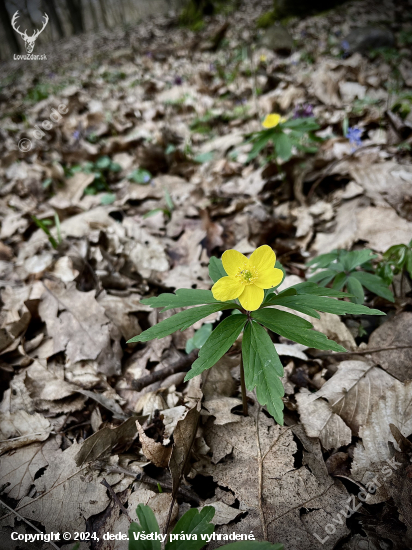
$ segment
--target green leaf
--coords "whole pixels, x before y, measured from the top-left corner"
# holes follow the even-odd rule
[[[166,319],[144,331],[140,334],[130,339],[127,343],[140,342],[144,342],[152,340],[156,338],[160,339],[179,330],[183,331],[201,319],[220,310],[230,309],[234,307],[233,303],[227,303],[219,302],[215,304],[206,305],[189,309],[178,313],[167,319]]]
[[[214,524],[210,522],[214,516],[216,510],[211,506],[206,506],[199,512],[195,507],[189,510],[180,518],[172,532],[172,534],[177,534],[196,535],[198,540],[192,540],[192,539],[168,541],[164,550],[200,550],[206,543],[206,541],[202,539],[201,535],[211,535],[214,531]]]
[[[377,255],[373,254],[372,250],[368,249],[364,249],[360,250],[357,250],[349,252],[343,257],[341,259],[346,271],[352,271],[357,267],[373,259],[377,258]]]
[[[337,291],[340,291],[345,285],[347,280],[347,276],[345,272],[341,272],[336,275],[336,276],[332,284],[332,288]]]
[[[334,290],[335,289],[325,288],[321,287],[316,284],[312,282],[302,282],[304,283],[299,283],[288,288],[296,289],[298,295],[303,294],[321,296],[326,296],[342,298],[351,296],[350,294]]]
[[[210,259],[209,264],[209,275],[213,282],[215,283],[221,278],[227,276],[227,274],[223,267],[222,260],[212,256]]]
[[[308,266],[317,266],[312,269],[324,268],[329,266],[332,262],[336,260],[338,256],[338,252],[337,250],[333,250],[332,252],[325,254],[320,255],[314,258],[308,262],[307,263]]]
[[[411,278],[412,278],[412,250],[408,250],[406,257],[405,267]]]
[[[141,168],[138,168],[129,174],[128,179],[133,182],[141,185],[145,185],[149,184],[152,178],[152,174],[148,171]]]
[[[382,297],[394,303],[394,297],[392,293],[382,279],[376,275],[368,273],[361,271],[356,271],[351,274],[351,278],[355,278],[362,285],[370,291],[377,295]]]
[[[267,328],[272,331],[291,340],[316,349],[338,351],[336,352],[346,351],[346,349],[335,342],[329,339],[323,334],[312,329],[312,325],[309,322],[294,315],[277,309],[263,309],[252,312],[251,316],[262,324]]]
[[[102,156],[96,161],[95,166],[98,170],[104,170],[110,167],[111,161],[109,157],[107,156]]]
[[[149,305],[154,308],[162,307],[164,311],[174,308],[191,306],[205,304],[213,304],[224,303],[216,300],[210,290],[196,289],[179,289],[174,293],[163,293],[156,297],[146,298],[141,300],[141,304]]]
[[[200,350],[198,358],[192,365],[191,369],[187,374],[184,381],[187,381],[213,366],[230,348],[240,334],[247,320],[247,316],[243,314],[238,315],[232,315],[223,320],[211,334]]]
[[[161,550],[161,545],[160,541],[144,540],[137,538],[140,534],[145,533],[143,534],[155,533],[159,534],[159,527],[155,515],[149,506],[141,504],[139,504],[136,509],[136,513],[140,523],[132,522],[129,528],[129,550]]]
[[[279,543],[275,544],[265,541],[238,541],[233,543],[230,543],[224,546],[225,550],[284,550],[284,545]]]
[[[335,271],[328,269],[330,270],[324,270],[316,273],[308,278],[308,281],[315,283],[318,283],[324,286],[330,282],[336,275]]]
[[[253,140],[253,146],[247,158],[246,162],[249,162],[254,159],[267,144],[272,138],[273,132],[263,131],[256,134]]]
[[[187,340],[185,350],[188,355],[192,350],[196,349],[200,349],[204,344],[210,335],[212,331],[212,323],[204,323],[200,329],[196,331],[193,337]],[[235,312],[240,313],[240,310],[232,310]]]
[[[116,195],[112,193],[107,193],[103,195],[102,194],[100,201],[101,204],[104,205],[109,205],[116,201]]]
[[[283,375],[283,367],[274,345],[265,329],[255,321],[249,322],[244,332],[242,342],[242,355],[244,364],[245,376],[245,382],[248,390],[252,391],[256,385],[256,393],[258,401],[262,406],[266,405],[269,413],[273,416],[277,423],[283,425],[283,412],[284,405],[282,399],[284,392],[283,384],[280,379]]]
[[[292,143],[288,135],[282,132],[283,133],[276,134],[272,139],[276,152],[277,156],[286,161],[289,160],[292,155]]]
[[[357,315],[363,314],[370,315],[386,315],[382,311],[364,306],[341,300],[332,299],[328,297],[323,297],[303,294],[301,295],[281,298],[281,301],[277,302],[271,300],[272,305],[278,304],[289,308],[298,310],[296,306],[302,307],[302,306],[311,308],[318,311],[332,313],[340,315],[347,314],[347,313]]]
[[[214,157],[214,153],[213,151],[209,151],[209,152],[199,154],[194,157],[193,160],[198,163],[203,163],[210,162]]]
[[[357,304],[363,304],[364,300],[364,293],[362,285],[357,278],[353,277],[348,277],[346,282],[348,290],[353,294],[354,298],[351,299],[351,301]]]

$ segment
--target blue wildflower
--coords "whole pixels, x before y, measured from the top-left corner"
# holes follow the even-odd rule
[[[309,104],[302,104],[304,105],[299,105],[295,106],[294,114],[293,117],[294,119],[299,118],[308,118],[313,116],[313,106]]]
[[[73,137],[76,141],[80,139],[80,132],[79,130],[75,130],[73,133]]]
[[[361,146],[362,144],[361,136],[362,134],[362,130],[358,128],[354,127],[349,127],[345,136],[349,141],[349,143],[355,147],[355,148]]]

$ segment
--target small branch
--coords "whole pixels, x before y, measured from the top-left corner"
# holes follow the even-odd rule
[[[406,345],[404,346],[388,347],[371,349],[355,351],[341,352],[336,352],[322,353],[315,356],[316,358],[320,358],[328,356],[337,356],[358,355],[365,355],[373,353],[385,351],[389,351],[403,349],[411,349],[412,347],[411,345]]]
[[[102,485],[106,487],[110,494],[112,498],[116,503],[119,507],[122,512],[126,515],[130,522],[132,522],[132,520],[129,515],[127,509],[126,509],[113,489],[108,483],[104,477],[101,482]]]
[[[194,362],[198,355],[198,350],[194,350],[188,355],[182,356],[181,358],[171,365],[163,369],[154,372],[148,375],[138,379],[132,381],[130,389],[137,391],[140,391],[144,388],[158,381],[166,378],[171,375],[186,369]]]
[[[44,533],[41,532],[41,531],[25,518],[22,516],[12,508],[7,505],[4,501],[0,499],[0,505],[4,507],[10,511],[14,514],[21,520],[31,527],[32,529],[38,533],[43,535]],[[57,550],[60,550],[58,546],[55,545],[52,541],[48,541],[48,542],[51,546]]]
[[[157,487],[159,484],[162,489],[168,491],[172,491],[172,483],[165,481],[159,481],[151,477],[144,473],[140,474],[119,466],[107,466],[98,461],[92,467],[97,470],[105,469],[107,473],[121,473],[135,478],[135,481],[139,481]],[[191,501],[197,506],[201,506],[203,502],[195,493],[184,487],[179,487],[178,491],[179,495]]]
[[[240,357],[240,373],[241,391],[242,395],[243,413],[244,416],[248,416],[248,411],[247,396],[246,391],[245,380],[243,362],[243,357],[241,352]]]

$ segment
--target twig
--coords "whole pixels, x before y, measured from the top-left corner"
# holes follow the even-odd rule
[[[315,356],[318,358],[329,356],[335,356],[358,355],[365,355],[378,352],[395,350],[404,349],[411,349],[412,347],[411,345],[406,345],[404,346],[388,347],[371,349],[355,351],[340,352],[336,352],[322,353]]]
[[[104,477],[100,483],[107,488],[112,498],[116,503],[119,507],[122,512],[126,515],[130,522],[132,522],[132,520],[129,515],[127,509],[126,509],[113,489],[108,483]]]
[[[22,516],[12,508],[7,505],[4,501],[0,499],[0,504],[17,516],[20,520],[24,521],[27,524],[34,530],[38,533],[42,535],[44,534],[35,526],[32,523]],[[48,541],[49,544],[57,550],[60,550],[58,546],[55,545],[52,541]]]
[[[119,466],[105,466],[97,460],[93,467],[93,468],[98,470],[105,469],[109,473],[121,473],[135,478],[135,481],[139,481],[157,487],[159,484],[162,489],[169,491],[172,491],[172,483],[165,481],[159,481],[151,477],[144,473],[137,473]],[[179,487],[178,492],[181,496],[191,501],[197,506],[201,506],[204,502],[194,493],[184,487]]]
[[[259,511],[260,515],[263,534],[263,539],[268,541],[268,532],[262,504],[263,502],[263,461],[261,449],[260,445],[259,428],[259,417],[261,409],[260,405],[257,409],[256,420],[256,433],[258,461],[259,470],[258,477],[258,495]]]
[[[173,364],[163,369],[154,372],[148,375],[138,379],[132,381],[130,389],[137,391],[140,391],[144,388],[160,380],[162,380],[171,375],[184,370],[188,367],[194,362],[198,355],[198,350],[194,350],[187,355],[183,356]]]
[[[248,409],[247,398],[245,382],[245,377],[244,372],[243,361],[242,352],[240,355],[240,374],[241,390],[242,396],[243,414],[244,416],[248,416]]]

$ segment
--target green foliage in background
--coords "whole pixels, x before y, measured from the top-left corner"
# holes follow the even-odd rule
[[[351,301],[357,304],[363,304],[364,300],[364,288],[377,295],[393,302],[394,298],[392,292],[389,290],[388,285],[380,276],[376,274],[372,262],[377,256],[369,249],[351,251],[347,251],[342,249],[335,249],[329,253],[320,255],[314,258],[306,264],[316,273],[307,279],[324,287],[329,284],[336,290],[341,290],[346,288],[349,293],[353,295]]]
[[[412,239],[408,245],[402,244],[391,246],[383,255],[382,259],[378,264],[376,272],[387,285],[390,285],[393,281],[394,276],[400,273],[405,274],[412,280]]]
[[[281,122],[273,128],[265,129],[250,135],[248,140],[253,146],[247,158],[247,163],[252,160],[266,147],[272,143],[274,152],[266,157],[266,162],[279,158],[285,161],[289,160],[292,156],[294,147],[302,152],[313,153],[317,151],[315,144],[322,140],[313,134],[320,127],[313,117],[292,119]]]

